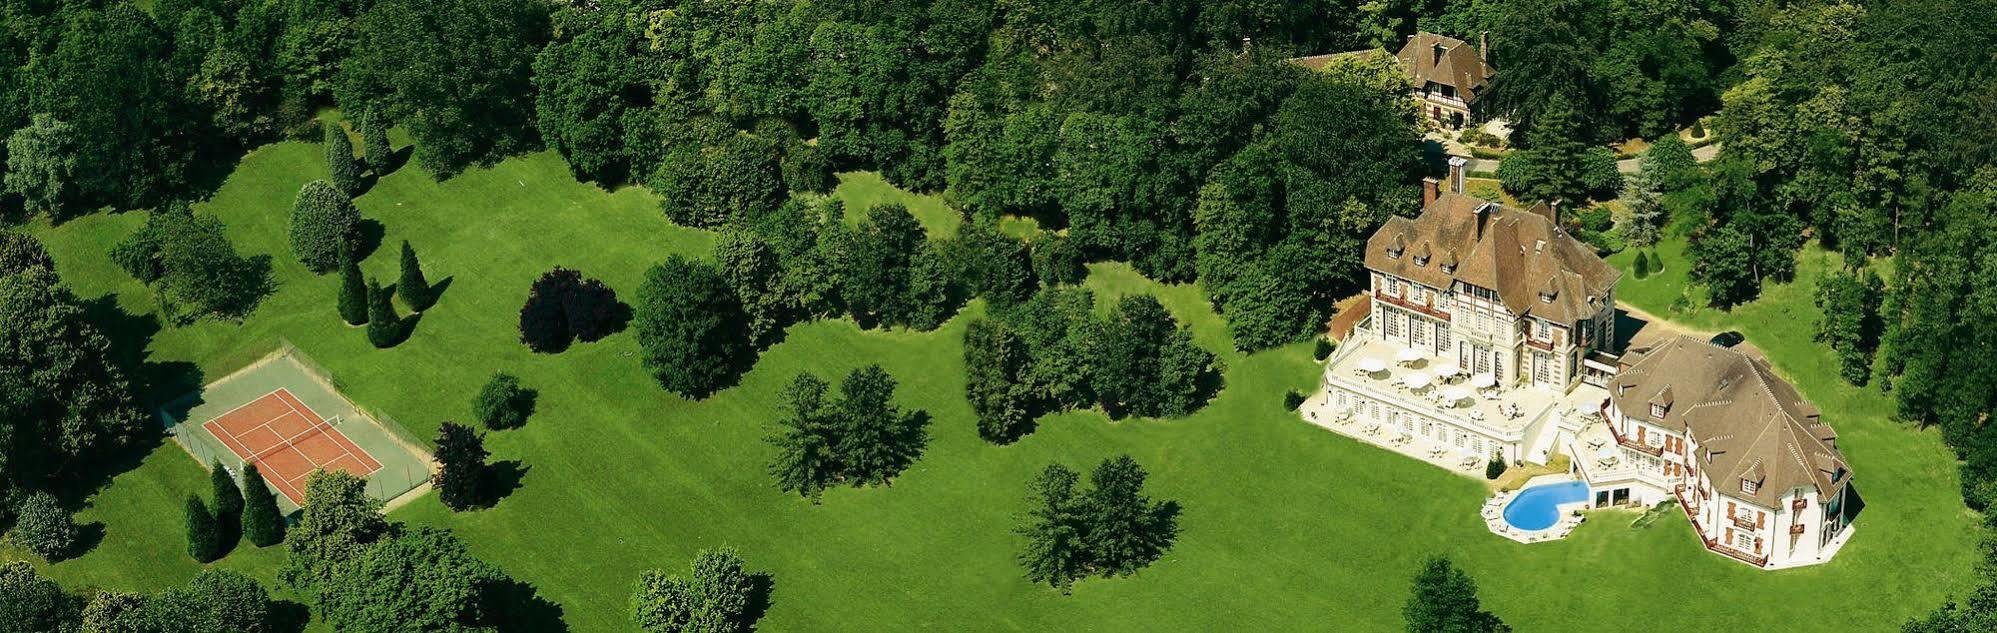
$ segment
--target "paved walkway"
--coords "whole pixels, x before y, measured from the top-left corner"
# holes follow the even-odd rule
[[[1473,157],[1468,147],[1461,144],[1448,135],[1432,133],[1426,139],[1441,143],[1447,155],[1465,157],[1468,161],[1466,168],[1469,172],[1496,172],[1501,164],[1501,159],[1486,159]],[[1693,149],[1692,153],[1696,161],[1702,163],[1711,161],[1717,157],[1721,145],[1718,141]],[[1636,174],[1640,168],[1640,158],[1632,158],[1617,161],[1618,171],[1624,174]]]

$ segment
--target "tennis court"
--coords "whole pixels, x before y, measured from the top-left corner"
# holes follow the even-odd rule
[[[315,470],[344,471],[365,479],[381,468],[380,462],[350,440],[330,422],[311,410],[286,389],[281,388],[203,424],[203,428],[245,462],[256,465],[261,475],[295,504],[303,504],[305,478]]]
[[[205,466],[219,465],[239,475],[244,464],[255,464],[270,488],[280,495],[280,506],[290,511],[303,505],[306,479],[317,470],[346,472],[365,479],[369,496],[390,503],[429,482],[432,473],[430,456],[394,424],[360,407],[342,395],[330,375],[296,349],[285,344],[279,350],[162,408],[174,439]]]

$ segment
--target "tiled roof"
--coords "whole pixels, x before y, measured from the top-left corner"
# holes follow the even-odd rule
[[[1454,280],[1497,291],[1506,308],[1518,315],[1530,315],[1568,324],[1600,313],[1621,273],[1603,262],[1591,249],[1555,226],[1545,215],[1513,209],[1453,192],[1444,192],[1415,219],[1392,217],[1367,241],[1366,267],[1437,288],[1449,288]],[[1422,256],[1424,249],[1440,256]]]
[[[1624,354],[1626,366],[1609,384],[1611,401],[1624,415],[1649,420],[1652,397],[1664,389],[1676,394],[1663,419],[1652,421],[1668,429],[1688,433],[1701,448],[1701,467],[1715,487],[1727,494],[1771,507],[1791,488],[1811,488],[1821,495],[1831,495],[1841,483],[1840,472],[1848,478],[1849,466],[1835,446],[1835,430],[1819,421],[1819,410],[1802,398],[1794,386],[1775,375],[1765,359],[1743,351],[1719,347],[1694,337],[1678,336]],[[1758,483],[1752,494],[1739,489],[1743,479]]]
[[[1415,80],[1417,86],[1429,81],[1455,87],[1465,101],[1473,101],[1487,84],[1493,73],[1475,48],[1460,40],[1427,32],[1421,32],[1409,38],[1396,56],[1401,65]]]

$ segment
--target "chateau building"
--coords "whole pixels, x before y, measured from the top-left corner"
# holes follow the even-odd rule
[[[1824,562],[1848,540],[1857,506],[1849,467],[1819,412],[1757,354],[1687,337],[1658,337],[1625,351],[1619,348],[1614,288],[1622,275],[1560,226],[1558,206],[1538,205],[1523,211],[1463,194],[1464,159],[1453,158],[1447,183],[1426,182],[1423,211],[1415,218],[1390,218],[1368,241],[1364,258],[1371,283],[1360,303],[1335,322],[1354,323],[1325,367],[1318,407],[1305,415],[1322,426],[1451,469],[1480,474],[1486,462],[1556,464],[1564,454],[1573,495],[1562,508],[1678,503],[1708,549],[1760,568],[1780,568]]]
[[[1766,359],[1752,352],[1723,348],[1695,338],[1679,336],[1624,354],[1602,412],[1624,462],[1636,466],[1624,477],[1640,504],[1676,498],[1708,548],[1760,567],[1784,567],[1823,562],[1843,544],[1851,522],[1850,468],[1837,448],[1835,430],[1820,422],[1820,411],[1787,382],[1774,375]]]

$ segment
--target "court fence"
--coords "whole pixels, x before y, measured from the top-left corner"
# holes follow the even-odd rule
[[[372,423],[334,414],[328,421],[331,426],[351,436],[349,425],[365,425],[385,434],[405,451],[406,455],[374,455],[383,465],[365,478],[369,497],[386,502],[431,481],[434,472],[426,456],[427,445],[416,440],[406,427],[379,411],[364,408],[345,397],[344,390],[335,376],[287,340],[279,338],[276,348],[260,356],[257,362],[288,357],[329,387],[358,414],[372,419]],[[172,412],[187,410],[185,403],[199,400],[198,392],[160,406],[157,410],[172,439],[207,469],[219,464],[239,479],[246,463],[243,457],[223,445],[199,423],[181,419]],[[278,495],[279,504],[289,509],[297,509],[282,495]]]

